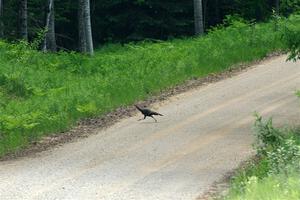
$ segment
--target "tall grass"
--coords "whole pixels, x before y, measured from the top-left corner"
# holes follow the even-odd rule
[[[244,169],[241,169],[233,179],[232,179],[229,193],[225,198],[225,200],[237,200],[241,199],[246,200],[253,200],[257,199],[264,200],[296,200],[300,199],[300,130],[277,129],[273,127],[271,119],[265,122],[259,117],[256,123],[257,141],[256,145],[257,155],[260,161],[252,163]]]
[[[246,185],[245,193],[231,197],[230,200],[300,200],[300,178],[299,171],[291,171],[287,176],[282,173],[267,177],[261,181],[255,177],[250,177]]]
[[[55,54],[46,54],[33,50],[26,43],[10,44],[0,41],[0,156],[19,150],[44,135],[65,130],[71,127],[77,120],[88,117],[97,116],[110,111],[119,106],[131,104],[138,100],[145,99],[150,95],[194,77],[200,77],[227,69],[233,65],[262,58],[271,52],[285,48],[285,44],[281,38],[281,31],[274,31],[274,22],[252,25],[242,21],[235,21],[230,26],[215,28],[204,37],[181,39],[164,42],[144,42],[122,46],[118,45],[108,45],[96,51],[95,56],[91,58],[73,52],[69,53],[63,52]],[[299,16],[292,20],[299,23]],[[286,19],[280,23],[286,23]]]

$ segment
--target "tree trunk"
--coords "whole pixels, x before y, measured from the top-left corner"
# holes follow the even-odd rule
[[[86,53],[87,50],[86,45],[86,36],[84,22],[84,11],[83,0],[79,0],[78,15],[78,23],[79,39],[79,51],[83,53]]]
[[[3,17],[3,0],[0,0],[0,38],[3,38],[4,34],[4,30]]]
[[[93,55],[94,53],[93,45],[92,34],[91,22],[90,11],[90,0],[84,0],[84,15],[85,33],[86,38],[87,52],[88,54]]]
[[[203,0],[204,5],[203,8],[203,32],[205,30],[206,26],[206,20],[208,15],[208,11],[207,6],[208,0]]]
[[[57,49],[55,34],[55,21],[54,4],[54,0],[48,0],[47,15],[46,19],[46,23],[45,27],[46,33],[44,42],[43,49],[44,52],[49,51],[55,52]]]
[[[279,15],[280,13],[280,0],[276,0],[276,14]]]
[[[81,52],[84,52],[89,54],[92,55],[94,54],[93,46],[92,33],[91,25],[90,8],[90,0],[79,0],[79,34],[80,48]]]
[[[219,0],[215,0],[215,19],[214,23],[216,24],[220,23],[221,19],[220,18],[220,13]]]
[[[194,19],[195,29],[195,33],[196,35],[200,35],[204,33],[204,29],[203,16],[203,9],[202,0],[194,0]]]
[[[27,14],[27,0],[20,0],[19,2],[20,6],[19,13],[19,21],[20,19],[19,28],[19,32],[20,36],[22,39],[27,41],[28,39],[28,27],[27,23],[28,19]]]

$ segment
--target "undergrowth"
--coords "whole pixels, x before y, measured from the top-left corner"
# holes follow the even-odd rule
[[[216,73],[229,68],[236,64],[248,62],[263,58],[269,53],[286,48],[286,44],[282,38],[284,27],[292,23],[299,25],[300,17],[295,15],[291,20],[281,19],[275,32],[274,22],[255,24],[246,22],[242,20],[232,21],[228,20],[226,26],[220,26],[211,30],[206,36],[161,42],[142,42],[137,44],[117,45],[108,45],[97,50],[94,57],[88,57],[72,52],[61,52],[54,54],[47,54],[34,50],[35,44],[28,45],[24,42],[10,44],[0,41],[0,157],[10,152],[15,152],[25,147],[42,136],[56,132],[65,131],[75,124],[79,119],[96,116],[106,113],[120,106],[131,104],[138,100],[144,99],[167,88],[183,82],[188,79],[201,77],[211,73]]]
[[[258,117],[255,124],[256,130],[256,136],[257,140],[255,144],[255,147],[257,151],[257,161],[251,161],[249,165],[239,171],[236,176],[232,179],[229,193],[225,199],[228,200],[254,200],[258,199],[263,200],[296,200],[300,199],[300,129],[278,129],[273,127],[272,120],[263,121],[261,117]]]
[[[232,179],[228,195],[223,199],[228,200],[271,200],[300,200],[300,194],[300,128],[296,129],[283,129],[273,128],[272,119],[264,121],[257,115],[257,119],[255,124],[256,132],[256,141],[254,146],[257,152],[257,156],[255,160],[251,160],[249,164],[244,168],[240,169],[237,174]],[[296,61],[300,59],[299,54],[300,56],[300,27],[295,23],[291,23],[290,26],[286,26],[283,32],[283,39],[285,40],[289,54],[288,60]],[[300,91],[296,93],[300,98]]]

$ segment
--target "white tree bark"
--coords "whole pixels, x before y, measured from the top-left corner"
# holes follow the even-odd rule
[[[0,0],[0,38],[3,38],[4,34],[4,30],[3,17],[3,0]]]
[[[84,11],[83,0],[79,0],[78,15],[78,23],[79,39],[79,48],[80,52],[85,53],[86,53],[87,50],[86,45],[87,47],[86,42],[86,36],[84,22]]]
[[[43,50],[44,52],[49,51],[55,52],[57,49],[55,34],[55,21],[54,4],[54,0],[48,0],[47,15],[46,19],[46,23],[45,27],[46,33],[44,42],[43,46]]]
[[[27,41],[28,39],[28,24],[27,7],[27,0],[21,0],[19,1],[20,7],[19,11],[20,25],[19,23],[20,36],[22,39]]]
[[[85,5],[84,10],[85,16],[84,14],[85,29],[87,45],[87,53],[89,53],[91,55],[95,54],[94,53],[93,45],[92,34],[91,20],[90,13],[90,0],[85,0]]]
[[[93,44],[92,35],[91,18],[90,15],[90,0],[79,0],[79,34],[80,48],[81,52],[84,52],[89,54],[92,55],[94,54]]]
[[[204,33],[204,29],[203,14],[203,7],[202,0],[194,0],[194,17],[195,33],[196,35],[200,35]]]

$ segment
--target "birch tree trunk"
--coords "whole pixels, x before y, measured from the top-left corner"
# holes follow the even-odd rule
[[[86,53],[87,49],[86,46],[86,36],[84,22],[84,11],[83,0],[79,0],[78,15],[78,22],[79,44],[79,51],[83,53]]]
[[[0,38],[3,38],[4,34],[4,30],[3,17],[3,0],[0,0]]]
[[[19,21],[20,19],[19,30],[20,36],[22,39],[27,41],[28,39],[28,24],[27,7],[27,0],[19,0],[20,9],[19,10]]]
[[[79,0],[79,34],[80,48],[81,52],[84,52],[89,54],[92,55],[94,54],[93,44],[92,35],[91,21],[90,12],[90,0]]]
[[[200,35],[204,33],[204,29],[203,16],[203,9],[202,0],[194,0],[194,19],[195,29],[195,33],[196,35]]]
[[[87,47],[87,53],[89,53],[91,55],[95,54],[94,53],[93,45],[92,34],[91,20],[90,13],[90,0],[85,0],[84,3],[85,4],[84,9],[84,18],[85,28],[85,32]]]
[[[46,21],[45,30],[46,28],[46,33],[44,42],[43,46],[43,50],[44,52],[49,51],[55,52],[57,49],[55,34],[55,19],[54,4],[54,0],[48,0],[47,14]]]

